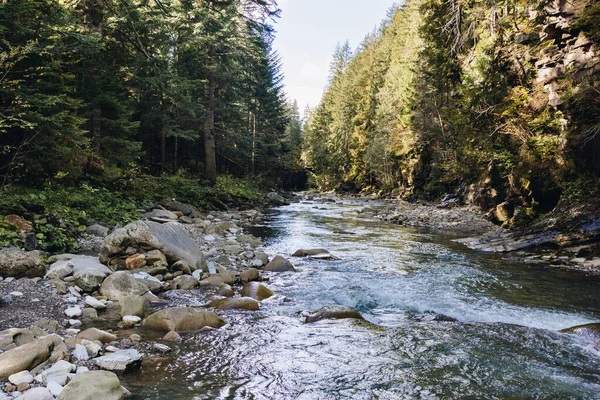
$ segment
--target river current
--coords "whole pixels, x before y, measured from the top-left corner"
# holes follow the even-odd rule
[[[266,285],[277,295],[262,302],[260,312],[232,311],[222,315],[228,325],[212,333],[186,335],[174,354],[146,359],[141,372],[124,378],[124,384],[141,399],[551,399],[600,399],[600,352],[594,349],[596,338],[558,333],[560,329],[600,320],[600,281],[576,272],[566,272],[520,263],[498,255],[471,251],[442,234],[429,233],[380,222],[342,217],[342,213],[378,204],[359,199],[334,202],[304,201],[276,209],[254,233],[263,237],[267,253],[288,256],[300,248],[326,248],[340,260],[291,259],[299,272],[271,275]],[[368,322],[349,320],[326,320],[306,325],[302,314],[329,305],[342,305],[356,308]]]

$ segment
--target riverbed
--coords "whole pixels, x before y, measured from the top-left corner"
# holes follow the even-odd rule
[[[259,312],[232,311],[222,314],[228,325],[211,333],[186,335],[174,354],[145,359],[141,372],[125,376],[122,383],[140,399],[453,399],[457,398],[508,399],[593,399],[600,398],[600,353],[594,348],[597,338],[559,333],[560,329],[600,320],[599,278],[513,261],[499,255],[473,251],[453,241],[456,236],[426,232],[377,221],[347,217],[367,205],[364,200],[346,199],[333,202],[306,200],[273,210],[261,225],[250,231],[264,239],[266,252],[290,257],[299,248],[326,248],[339,260],[291,259],[298,271],[271,275],[265,284],[277,295],[263,302]],[[367,321],[327,320],[305,325],[304,313],[329,305],[342,305],[356,308]],[[200,298],[189,303],[203,304]]]

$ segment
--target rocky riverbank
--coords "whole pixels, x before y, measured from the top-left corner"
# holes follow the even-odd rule
[[[152,209],[140,220],[117,229],[89,229],[93,234],[86,237],[87,253],[99,249],[99,256],[64,254],[50,256],[36,251],[28,252],[16,249],[0,249],[0,399],[15,398],[22,400],[81,399],[89,392],[103,399],[119,399],[130,394],[120,383],[121,374],[139,370],[144,360],[171,352],[178,342],[185,340],[187,332],[208,332],[226,325],[225,310],[258,310],[262,301],[274,295],[265,282],[269,274],[295,270],[285,257],[269,255],[261,250],[261,240],[243,231],[244,226],[252,225],[263,216],[260,210],[201,213],[189,205],[173,202],[168,207]],[[284,198],[270,194],[272,203],[286,203]]]

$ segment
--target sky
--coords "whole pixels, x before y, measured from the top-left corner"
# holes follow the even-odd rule
[[[312,108],[318,105],[327,81],[329,66],[336,45],[348,40],[352,49],[356,49],[367,34],[375,29],[385,17],[388,9],[394,4],[395,0],[277,0],[282,13],[275,26],[276,32],[274,48],[282,58],[286,90],[290,100],[297,99],[301,113],[308,103]]]

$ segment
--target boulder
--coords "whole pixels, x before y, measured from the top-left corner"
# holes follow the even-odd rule
[[[117,340],[117,336],[105,331],[94,328],[90,328],[85,330],[78,333],[76,337],[76,342],[80,342],[83,340],[95,341],[99,341],[103,343],[109,343]]]
[[[188,216],[195,218],[199,216],[199,212],[191,205],[187,204],[174,200],[171,200],[160,203],[167,209],[176,212],[181,212],[183,215]]]
[[[0,332],[0,350],[4,351],[9,350],[33,341],[35,340],[33,332],[27,329],[11,328]]]
[[[509,220],[513,217],[514,213],[514,206],[508,202],[503,202],[496,207],[495,214],[497,220],[501,222],[505,222]]]
[[[86,229],[86,233],[90,235],[96,236],[104,238],[105,237],[109,235],[110,229],[104,226],[98,224],[94,224],[92,225],[87,227]]]
[[[309,257],[321,259],[338,259],[326,249],[299,249],[291,256],[296,257]]]
[[[145,214],[146,217],[152,220],[157,220],[161,221],[166,220],[177,220],[179,216],[175,213],[167,210],[161,209],[155,209],[150,212]]]
[[[600,337],[600,323],[590,323],[592,324],[587,324],[571,327],[559,331],[563,333],[576,334],[587,335],[596,337]]]
[[[173,281],[173,288],[176,289],[190,290],[198,286],[199,282],[197,279],[192,276],[188,275],[183,275],[176,277]]]
[[[72,274],[74,266],[69,260],[60,260],[53,263],[48,270],[45,277],[48,279],[61,279],[68,276]]]
[[[256,300],[261,301],[268,298],[273,296],[274,294],[273,292],[261,284],[257,282],[249,282],[244,285],[240,293],[242,297],[247,297],[252,298]]]
[[[209,303],[206,307],[218,309],[220,310],[237,309],[252,311],[259,311],[259,303],[255,299],[247,297],[242,297],[240,298],[227,298],[214,300]]]
[[[89,371],[78,374],[66,385],[57,400],[79,400],[89,398],[92,393],[94,400],[119,400],[123,399],[123,393],[120,382],[116,374],[108,371]]]
[[[75,278],[74,283],[86,292],[91,292],[97,289],[102,283],[106,277],[112,273],[112,270],[100,263],[96,257],[82,256],[76,256],[69,261],[73,266],[73,277]]]
[[[43,387],[37,387],[28,390],[23,394],[14,400],[54,400],[54,396],[52,394],[47,388]]]
[[[199,308],[181,307],[169,308],[157,312],[151,315],[144,320],[144,326],[149,329],[167,332],[172,331],[184,331],[199,330],[206,327],[219,328],[226,324],[216,313]]]
[[[62,339],[56,335],[49,335],[25,344],[0,354],[0,378],[6,378],[11,375],[26,370],[31,370],[49,358],[54,348],[57,344],[62,343]]]
[[[281,256],[277,256],[264,267],[264,271],[275,272],[294,272],[296,271],[290,261]]]
[[[146,314],[146,300],[141,296],[132,295],[134,296],[123,296],[119,302],[120,308],[120,315],[122,316],[131,315],[138,316],[143,318]]]
[[[202,269],[206,268],[203,254],[201,250],[191,237],[187,230],[180,224],[176,222],[162,224],[150,221],[138,221],[127,225],[123,228],[116,230],[104,240],[100,257],[100,260],[105,263],[109,262],[113,257],[125,254],[128,247],[141,248],[148,250],[160,250],[171,264],[181,260],[187,261],[194,269]]]
[[[234,284],[236,279],[235,275],[226,273],[221,273],[219,274],[212,274],[206,278],[199,282],[199,285],[205,287],[219,287],[225,284]]]
[[[250,268],[245,270],[241,272],[240,277],[241,282],[244,283],[252,281],[256,281],[260,279],[260,275],[258,270],[254,268]]]
[[[289,203],[281,196],[275,192],[270,192],[265,196],[269,201],[271,203],[275,205],[288,205]]]
[[[352,308],[344,306],[339,306],[329,306],[323,307],[307,316],[305,320],[306,323],[310,323],[318,321],[325,319],[353,319],[364,320],[360,313]]]
[[[129,349],[127,350],[122,350],[100,357],[93,360],[98,367],[106,370],[124,372],[128,372],[140,369],[143,357],[141,353],[134,349]]]
[[[119,301],[123,298],[129,296],[141,296],[149,291],[148,287],[136,280],[129,272],[124,271],[120,271],[114,273],[104,280],[100,288],[100,293],[110,300]]]
[[[26,277],[30,278],[39,277],[43,277],[46,271],[45,266],[40,257],[41,253],[38,251],[32,251],[28,252],[13,248],[0,249],[0,276],[5,277],[10,277],[19,278]]]

